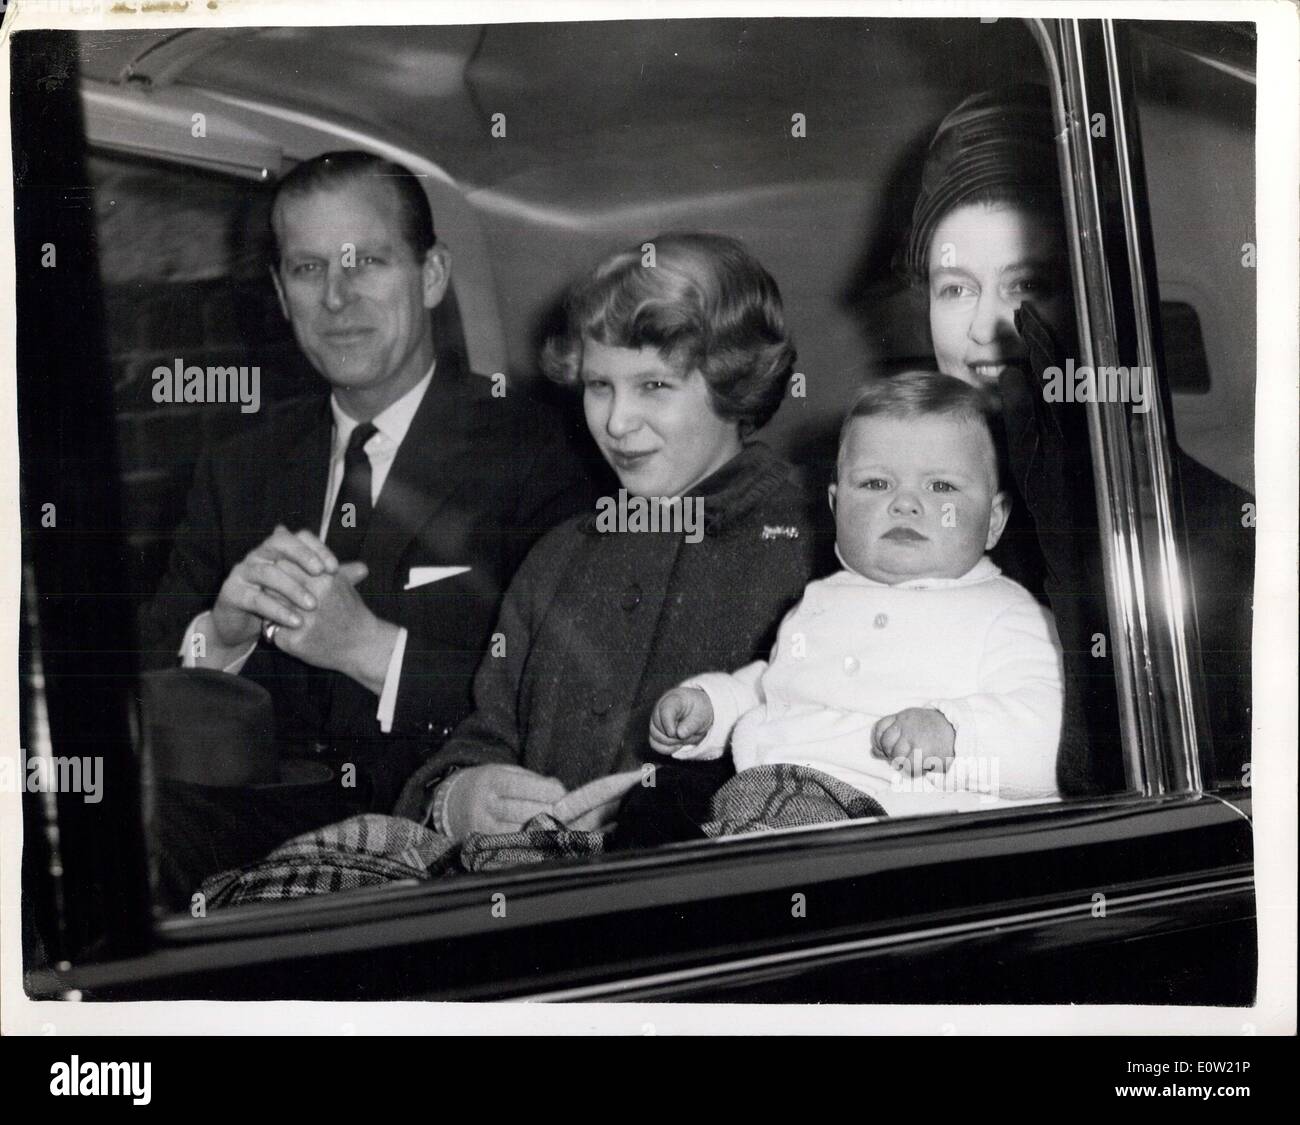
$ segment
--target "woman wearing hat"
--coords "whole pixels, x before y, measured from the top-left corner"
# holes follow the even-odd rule
[[[1109,632],[1086,413],[1081,405],[1046,402],[1043,373],[1051,365],[1063,369],[1077,345],[1053,123],[1047,88],[1023,85],[973,94],[943,120],[929,147],[909,235],[899,255],[908,279],[926,290],[932,346],[939,370],[971,383],[992,386],[1001,394],[1011,470],[1037,536],[1008,534],[1003,542],[1022,557],[998,560],[1021,575],[1032,573],[1040,561],[1023,557],[1035,539],[1045,567],[1043,586],[1053,608],[1066,652],[1067,694],[1065,732],[1058,762],[1062,794],[1113,791],[1124,787],[1111,658],[1094,656],[1092,637]],[[1211,712],[1220,776],[1227,761],[1244,759],[1249,747],[1250,584],[1253,578],[1253,541],[1241,525],[1242,506],[1251,497],[1175,449],[1171,451],[1183,486],[1207,683],[1217,692]]]
[[[687,676],[709,668],[740,666],[767,652],[778,623],[816,572],[821,543],[815,507],[791,479],[792,468],[753,437],[781,405],[796,356],[785,329],[779,289],[766,270],[735,240],[708,234],[671,234],[607,257],[570,291],[563,330],[547,344],[543,364],[551,379],[580,389],[588,429],[621,485],[618,503],[604,497],[597,512],[558,526],[533,548],[504,597],[493,645],[474,679],[475,711],[406,786],[395,811],[459,840],[474,832],[508,833],[565,799],[563,823],[584,828],[604,827],[641,776],[642,762],[660,762],[647,743],[650,712],[661,694]],[[717,763],[689,763],[678,772],[655,770],[656,790],[671,784],[674,798],[655,806],[706,820],[708,798],[727,776]],[[676,510],[694,524],[694,533],[666,520],[646,520],[648,504],[666,517]],[[587,801],[573,794],[600,781]]]

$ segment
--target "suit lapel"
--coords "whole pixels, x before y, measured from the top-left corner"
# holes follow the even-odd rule
[[[313,411],[310,425],[290,437],[286,444],[288,454],[281,477],[283,507],[277,506],[276,519],[292,531],[305,527],[316,535],[321,526],[328,479],[332,436],[332,418],[328,398],[323,398]]]
[[[464,481],[471,441],[473,405],[460,389],[463,375],[452,357],[440,355],[433,379],[411,423],[384,484],[365,539],[362,556],[371,571],[365,585],[381,584],[380,588],[399,592],[404,584],[397,568],[400,558],[415,537]]]

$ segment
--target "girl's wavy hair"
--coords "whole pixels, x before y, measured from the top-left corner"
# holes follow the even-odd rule
[[[702,233],[666,233],[606,258],[572,288],[564,301],[564,328],[544,345],[541,362],[547,377],[565,386],[579,383],[585,339],[613,347],[654,347],[665,361],[683,374],[698,370],[706,382],[713,407],[719,417],[738,422],[742,436],[762,427],[779,407],[793,372],[796,352],[786,328],[779,288],[771,276],[737,239]]]

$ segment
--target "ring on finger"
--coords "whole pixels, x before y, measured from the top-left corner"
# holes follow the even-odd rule
[[[280,627],[278,623],[267,621],[262,624],[262,636],[266,643],[270,644],[274,644],[274,638]]]

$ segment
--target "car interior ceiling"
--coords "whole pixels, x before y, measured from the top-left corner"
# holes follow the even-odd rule
[[[775,270],[810,391],[805,399],[788,401],[762,435],[823,488],[842,404],[867,373],[921,360],[930,353],[923,306],[890,272],[897,230],[905,228],[915,190],[918,143],[961,95],[996,79],[1009,60],[1035,74],[1040,67],[1036,48],[1018,21],[955,30],[914,21],[836,21],[833,37],[818,19],[795,23],[664,21],[633,39],[618,25],[253,30],[197,55],[165,79],[262,101],[285,102],[344,119],[432,157],[465,187],[490,243],[512,375],[536,382],[539,343],[566,283],[611,246],[668,229],[699,227],[738,235]],[[255,349],[265,366],[268,398],[290,397],[312,387],[312,378],[265,283],[267,191],[247,182],[101,151],[91,160],[122,437],[141,567],[132,587],[141,597],[159,577],[200,444],[241,424],[233,411],[203,412],[199,428],[152,415],[147,398],[150,365],[182,344],[246,363]],[[116,79],[128,65],[138,80],[150,72],[149,40],[121,33],[117,51],[84,52],[85,78]],[[501,105],[513,140],[495,148],[481,144],[485,115]],[[806,105],[818,143],[802,147],[789,136],[790,105]],[[464,348],[455,296],[438,311],[440,340]],[[574,106],[571,116],[529,115],[529,105],[554,98]],[[428,112],[429,74],[448,76],[432,90],[437,112]],[[351,76],[345,90],[336,80],[341,68]],[[157,199],[158,176],[171,182]]]
[[[707,20],[638,25],[588,23],[467,28],[256,28],[172,66],[161,79],[261,102],[289,104],[349,124],[436,160],[466,191],[490,246],[510,370],[515,377],[535,378],[537,349],[565,284],[614,245],[669,229],[712,229],[738,236],[775,269],[810,392],[777,414],[764,436],[781,454],[824,467],[841,405],[864,376],[929,355],[924,309],[890,272],[897,232],[907,225],[923,141],[943,114],[967,93],[1017,75],[1042,76],[1039,53],[1021,22],[866,20]],[[132,75],[147,80],[152,54],[137,39],[85,61],[87,77],[108,79],[121,73],[130,50]],[[510,143],[482,144],[491,114],[504,113]],[[790,117],[803,111],[815,144],[791,139]],[[537,107],[559,103],[573,108],[566,114],[541,113]]]
[[[1038,51],[1021,22],[869,20],[711,20],[626,23],[399,29],[250,29],[153,72],[157,40],[119,35],[120,49],[86,53],[87,77],[178,84],[318,114],[435,159],[465,190],[494,249],[506,347],[513,372],[531,377],[545,310],[565,283],[618,238],[701,224],[736,234],[779,267],[802,356],[835,401],[867,370],[926,354],[925,331],[914,304],[889,283],[889,234],[906,224],[918,148],[941,115],[966,93],[1016,76],[1044,77]],[[1167,27],[1140,50],[1145,89],[1224,118],[1211,165],[1186,184],[1211,186],[1218,199],[1239,189],[1223,168],[1252,104],[1243,83],[1206,67],[1189,80],[1187,46],[1174,46]],[[1245,488],[1251,486],[1249,459],[1232,450],[1228,429],[1245,426],[1249,399],[1230,363],[1214,363],[1226,385],[1181,394],[1178,406],[1189,453]],[[768,435],[783,452],[804,451],[826,419],[815,400],[779,414]],[[1148,155],[1161,183],[1170,143],[1182,159],[1188,123],[1168,120],[1165,105],[1146,104],[1143,113],[1162,113]],[[1206,240],[1165,238],[1161,253],[1178,279],[1201,276]],[[791,143],[788,117],[803,105],[815,144]],[[509,143],[481,143],[493,113],[507,121]],[[1152,204],[1157,231],[1179,220],[1157,194]],[[1209,338],[1209,348],[1229,357],[1241,353],[1241,342]],[[183,51],[185,35],[164,39],[161,50]],[[542,113],[538,107],[559,103],[572,108],[564,115]],[[1235,308],[1227,323],[1243,322],[1244,309]]]

